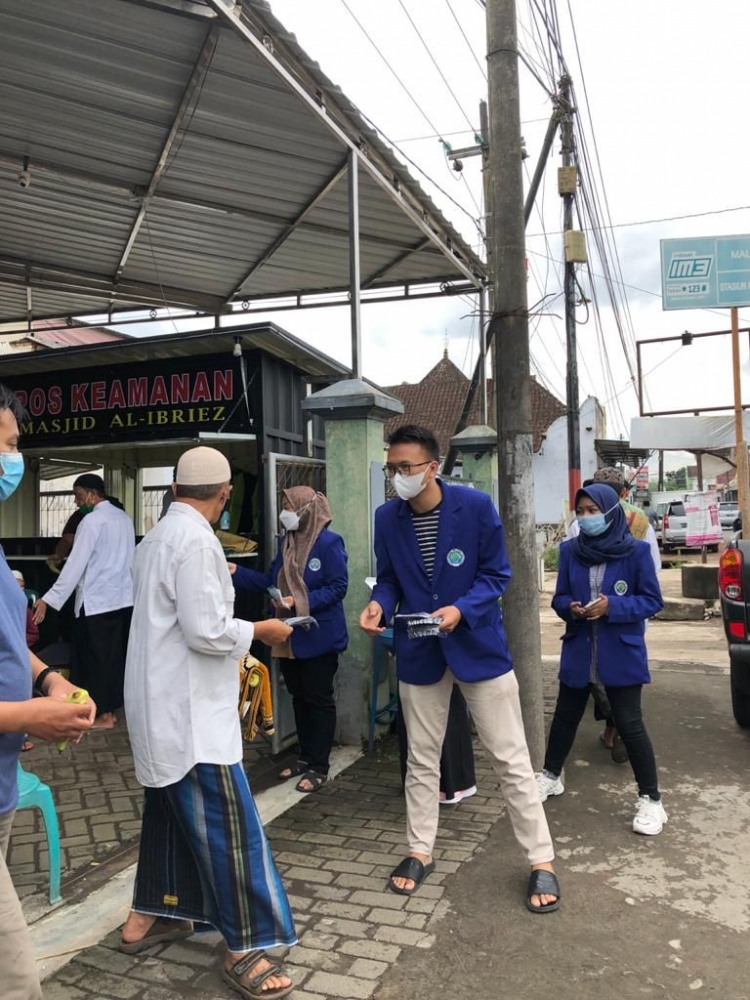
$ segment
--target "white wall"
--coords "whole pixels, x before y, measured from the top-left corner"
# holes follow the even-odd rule
[[[532,467],[534,481],[536,522],[540,524],[561,522],[566,516],[568,489],[567,416],[560,416],[549,428],[538,453],[533,456]],[[588,397],[580,407],[581,480],[592,477],[598,465],[594,443],[597,438],[606,438],[606,414],[594,397]]]

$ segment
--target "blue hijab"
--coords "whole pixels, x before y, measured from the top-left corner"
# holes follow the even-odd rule
[[[588,536],[581,532],[570,541],[571,553],[576,560],[586,566],[593,566],[623,558],[636,549],[637,542],[630,531],[625,513],[620,503],[617,493],[611,486],[601,483],[595,483],[583,489],[579,490],[575,498],[576,509],[581,497],[585,496],[591,499],[605,515],[607,530],[599,536]]]

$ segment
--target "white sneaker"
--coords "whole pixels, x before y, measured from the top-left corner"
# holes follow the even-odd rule
[[[439,802],[441,805],[448,804],[458,804],[463,800],[476,794],[477,790],[476,784],[467,789],[454,791],[454,797],[447,799],[444,792],[439,792]]]
[[[562,776],[556,776],[545,770],[543,770],[535,774],[541,801],[545,802],[548,797],[560,795],[564,793],[564,785],[562,780]]]
[[[639,797],[632,826],[635,833],[652,836],[658,835],[667,821],[668,817],[661,801],[655,801],[646,795]]]

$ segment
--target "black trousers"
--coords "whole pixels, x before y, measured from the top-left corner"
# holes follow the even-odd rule
[[[615,725],[627,749],[640,795],[647,795],[656,801],[660,798],[654,749],[643,722],[641,704],[642,684],[624,687],[604,687],[610,704]],[[544,768],[552,774],[559,775],[573,745],[578,726],[584,714],[592,686],[573,688],[561,683],[554,715],[548,739]]]
[[[72,683],[87,690],[96,704],[99,714],[115,711],[123,706],[124,699],[123,692],[125,665],[132,606],[96,615],[87,615],[82,607],[79,617],[75,619],[70,663]]]
[[[440,760],[440,791],[445,794],[446,799],[453,799],[456,792],[466,790],[476,784],[472,737],[467,705],[459,686],[454,684],[452,692],[447,725]],[[397,723],[401,769],[402,786],[406,778],[408,749],[408,735],[399,700]]]
[[[336,726],[336,708],[333,683],[338,666],[338,653],[330,652],[317,657],[303,659],[281,658],[279,662],[286,686],[292,698],[301,760],[309,764],[310,769],[324,775],[328,775],[330,751],[334,741]]]

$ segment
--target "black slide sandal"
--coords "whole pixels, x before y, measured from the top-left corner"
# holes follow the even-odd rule
[[[418,891],[424,881],[435,869],[435,863],[431,862],[425,865],[418,859],[410,856],[403,859],[401,863],[393,870],[389,878],[386,888],[397,894],[411,895]],[[415,885],[413,889],[397,888],[393,883],[393,878],[402,878],[414,881]]]
[[[532,913],[548,913],[559,909],[561,893],[558,880],[554,873],[538,869],[531,872],[528,884],[526,906]],[[535,907],[531,902],[532,895],[556,895],[556,900],[552,903]]]

